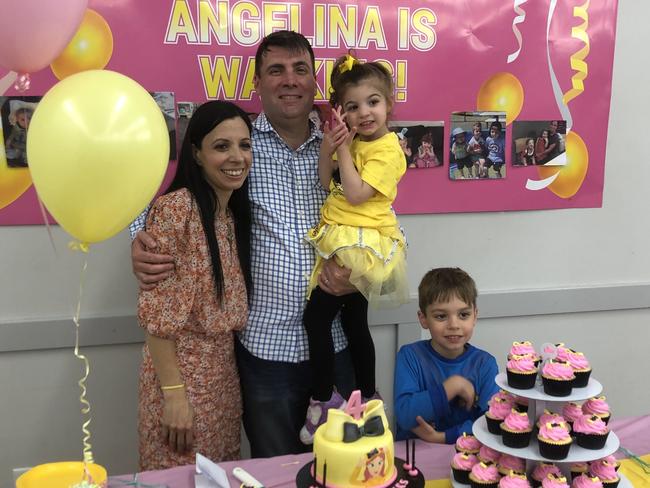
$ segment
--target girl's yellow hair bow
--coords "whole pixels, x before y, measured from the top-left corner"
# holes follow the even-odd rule
[[[345,56],[345,60],[343,62],[339,67],[339,73],[342,74],[352,69],[354,65],[357,61],[354,57],[349,54]]]

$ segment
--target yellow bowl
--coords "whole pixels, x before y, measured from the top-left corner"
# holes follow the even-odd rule
[[[22,474],[16,481],[16,488],[70,488],[73,484],[82,482],[84,471],[84,462],[58,462],[39,465]],[[105,468],[97,464],[88,464],[88,469],[92,478],[93,483],[100,485],[105,484],[107,479],[107,473]]]

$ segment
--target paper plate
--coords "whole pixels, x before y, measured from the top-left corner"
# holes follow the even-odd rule
[[[83,478],[84,462],[58,462],[39,465],[22,474],[16,481],[16,488],[67,488],[76,483],[80,483]],[[107,473],[105,468],[97,464],[88,464],[88,469],[92,478],[93,483],[101,485],[106,483],[107,477]]]

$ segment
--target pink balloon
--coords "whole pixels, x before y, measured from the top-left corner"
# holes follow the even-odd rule
[[[65,48],[76,32],[83,18],[86,9],[88,0],[0,0],[0,65],[10,70],[22,73],[35,72],[48,66]]]

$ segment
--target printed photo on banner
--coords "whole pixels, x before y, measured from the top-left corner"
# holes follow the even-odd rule
[[[170,153],[169,160],[177,160],[176,139],[176,121],[175,100],[174,93],[166,91],[164,92],[150,92],[151,96],[153,97],[160,109],[164,117],[169,134],[170,142]]]
[[[514,121],[512,132],[512,166],[551,165],[563,165],[566,161],[565,152],[566,130],[567,125],[565,120],[546,120],[542,121]]]
[[[451,116],[449,148],[449,179],[454,180],[461,180],[498,179],[506,177],[506,159],[505,155],[506,139],[506,112],[453,112]]]
[[[406,157],[408,169],[431,168],[442,166],[443,160],[443,151],[444,121],[411,122],[401,121],[394,121],[389,124],[390,129],[396,133],[403,151]]]
[[[31,119],[41,97],[29,96],[31,97],[0,97],[0,110],[1,120],[0,124],[2,129],[4,145],[4,152],[8,168],[23,168],[28,167],[27,153],[26,150],[27,136]]]

